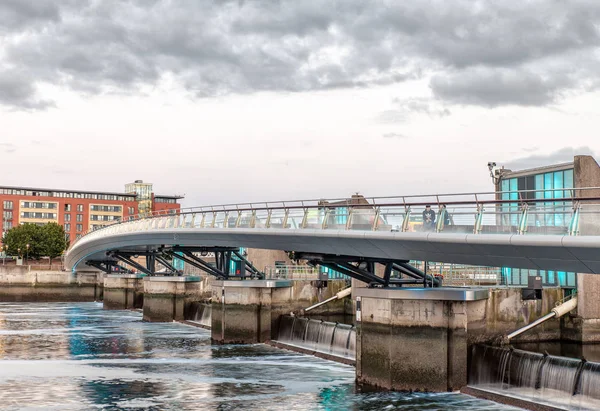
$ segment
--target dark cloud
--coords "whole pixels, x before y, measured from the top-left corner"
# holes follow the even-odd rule
[[[54,104],[50,101],[41,99],[36,96],[36,89],[31,79],[16,71],[0,71],[0,103],[9,106],[18,107],[22,109],[29,109],[33,110],[44,109]]]
[[[520,170],[544,166],[550,164],[558,164],[573,161],[574,155],[590,155],[595,156],[596,154],[593,149],[587,146],[577,148],[569,147],[568,146],[548,154],[535,154],[525,157],[516,159],[504,164],[505,168],[513,170]]]
[[[0,3],[0,35],[4,32],[16,29],[23,29],[34,24],[39,25],[48,22],[56,22],[60,18],[58,5],[56,1],[52,0],[3,0]]]
[[[385,133],[381,136],[384,138],[391,138],[404,139],[408,138],[407,136],[399,133],[395,133],[391,132],[393,133]]]
[[[469,105],[477,105],[491,107],[506,105],[541,106],[554,102],[566,88],[574,86],[574,80],[565,75],[543,75],[520,70],[498,69],[475,69],[443,76],[435,76],[431,79],[430,86],[435,97],[448,102]]]
[[[0,5],[0,39],[4,50],[0,55],[0,70],[20,70],[18,89],[0,97],[0,103],[7,106],[31,109],[48,107],[47,97],[37,95],[36,84],[49,83],[89,94],[112,92],[139,93],[142,88],[159,86],[164,78],[171,78],[198,97],[265,91],[295,92],[391,84],[436,73],[430,84],[436,97],[452,103],[484,105],[490,107],[506,104],[543,105],[551,103],[569,90],[595,88],[599,36],[597,22],[600,17],[600,2],[585,0],[566,2],[555,0],[507,1],[433,0],[414,2],[335,0],[328,2],[284,0],[211,1],[73,0],[59,2],[47,0],[4,0]],[[570,75],[569,65],[579,65],[579,71]]]

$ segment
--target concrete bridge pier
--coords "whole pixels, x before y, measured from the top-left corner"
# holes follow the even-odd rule
[[[144,292],[143,309],[143,320],[153,322],[162,322],[181,321],[185,319],[186,308],[192,301],[198,301],[202,298],[203,284],[200,276],[187,276],[183,277],[163,276],[153,276],[151,277],[145,277],[143,281]]]
[[[435,391],[440,392],[457,390],[467,384],[468,338],[467,334],[470,321],[475,321],[469,315],[478,300],[486,300],[489,292],[484,289],[433,288],[427,289],[379,289],[359,288],[355,290],[357,305],[356,377],[359,384],[389,390]]]
[[[118,310],[123,309],[131,309],[135,308],[140,309],[143,307],[144,297],[144,285],[143,280],[146,275],[136,274],[109,274],[104,277],[104,298],[103,303],[104,309]]]

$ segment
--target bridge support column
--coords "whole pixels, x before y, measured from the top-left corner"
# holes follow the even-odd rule
[[[217,343],[254,343],[270,341],[272,337],[272,331],[276,326],[279,316],[285,313],[289,314],[294,308],[290,306],[291,296],[292,280],[247,280],[245,281],[214,281],[213,286],[213,294],[212,299],[213,303],[211,332],[213,341]]]
[[[109,274],[104,277],[104,296],[103,305],[105,309],[115,309],[113,310],[123,309],[142,308],[143,304],[144,289],[143,284],[144,275],[134,274]]]
[[[200,300],[202,296],[203,283],[200,276],[174,277],[170,276],[166,277],[158,276],[144,278],[144,291],[143,320],[153,322],[170,322],[174,320],[180,321],[184,320],[184,315],[186,308],[191,302]]]
[[[346,286],[346,281],[329,281],[326,288],[316,287],[316,281],[306,280],[246,280],[242,281],[215,281],[212,285],[212,312],[211,329],[213,343],[251,343],[266,342],[277,338],[278,329],[281,316],[310,306],[331,297]],[[344,314],[345,303],[341,301],[318,309],[314,313]]]
[[[357,383],[388,390],[450,391],[459,389],[467,384],[467,376],[469,305],[478,300],[487,299],[489,293],[483,289],[462,289],[440,288],[418,289],[377,289],[355,288],[357,305],[356,375]]]

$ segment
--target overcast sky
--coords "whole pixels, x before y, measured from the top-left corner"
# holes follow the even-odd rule
[[[125,183],[138,179],[153,182],[157,193],[186,195],[185,205],[304,198],[341,197],[357,192],[370,196],[492,190],[487,161],[518,168],[572,160],[573,153],[600,154],[600,2],[596,0],[402,1],[325,0],[321,1],[79,0],[1,0],[0,11],[0,185],[122,191]]]

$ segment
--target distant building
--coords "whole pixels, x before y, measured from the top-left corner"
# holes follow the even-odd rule
[[[177,196],[155,195],[153,191],[153,183],[144,183],[143,180],[135,180],[135,183],[129,183],[125,185],[125,193],[130,194],[136,194],[139,214],[148,215],[151,213],[173,212],[180,209],[180,206],[177,201],[183,198],[182,196]]]
[[[183,197],[177,196],[167,196],[150,194],[150,203],[146,202],[146,197],[139,201],[137,191],[123,193],[41,188],[0,186],[0,211],[2,218],[2,236],[10,229],[18,224],[29,223],[41,225],[53,222],[63,226],[68,240],[75,240],[88,230],[111,224],[121,219],[139,214],[139,206],[141,200],[145,206],[149,205],[150,211],[157,211],[175,213],[181,208],[177,201]]]

